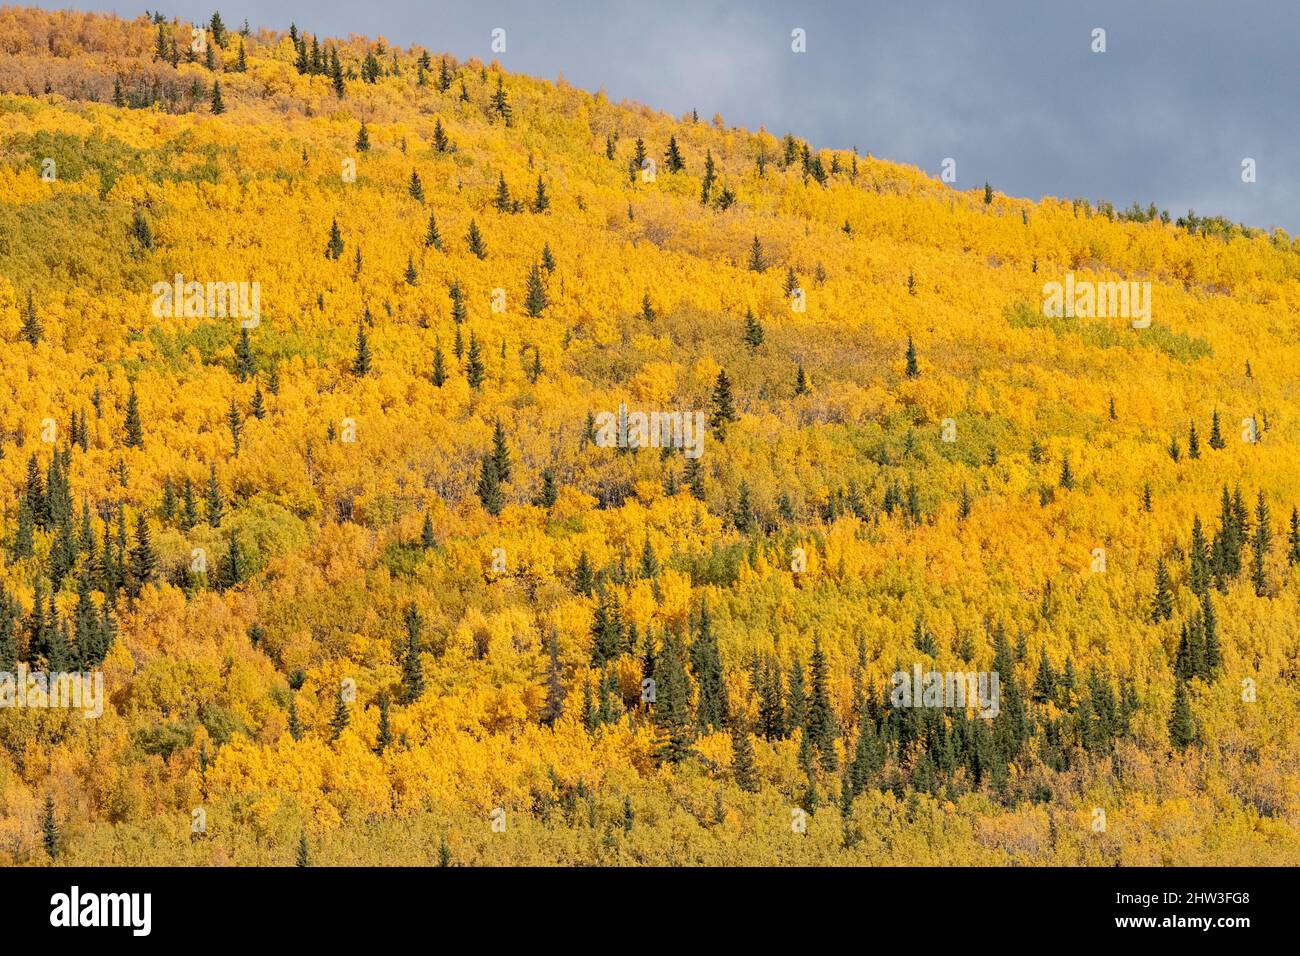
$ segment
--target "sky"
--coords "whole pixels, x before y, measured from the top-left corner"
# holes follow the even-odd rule
[[[945,157],[955,160],[956,188],[972,189],[985,183],[1014,196],[1108,199],[1118,207],[1153,203],[1177,217],[1190,209],[1258,227],[1300,232],[1300,52],[1300,3],[1289,0],[811,0],[799,3],[774,0],[352,0],[220,0],[226,25],[287,29],[290,23],[320,36],[381,35],[391,44],[501,62],[506,69],[552,79],[681,115],[695,109],[706,119],[720,113],[726,125],[793,133],[820,148],[850,148],[939,174]],[[216,0],[154,0],[166,16],[207,20]],[[147,7],[89,3],[36,2],[47,8],[75,7],[134,16]],[[491,51],[493,29],[505,29],[506,52]],[[793,52],[792,30],[804,30],[806,51]],[[1254,159],[1255,182],[1243,182],[1243,161]],[[1105,52],[1094,52],[1097,29],[1104,30]]]

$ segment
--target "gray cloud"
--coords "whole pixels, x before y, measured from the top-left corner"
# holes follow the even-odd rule
[[[286,29],[290,22],[320,35],[381,34],[393,43],[491,59],[490,30],[498,25],[508,31],[508,52],[498,58],[509,69],[555,79],[680,114],[696,108],[704,118],[720,112],[727,124],[795,133],[822,147],[851,147],[936,172],[944,156],[958,159],[959,189],[990,183],[1011,195],[1107,198],[1119,206],[1152,202],[1178,216],[1190,208],[1254,225],[1300,231],[1300,125],[1293,105],[1300,74],[1294,39],[1300,35],[1300,4],[1260,0],[1091,0],[1086,5],[1044,0],[909,0],[903,3],[643,0],[523,2],[519,0],[375,0],[362,4],[337,0],[291,0],[257,3],[220,4],[225,22]],[[164,13],[206,20],[214,1],[179,0]],[[1244,156],[1258,161],[1258,182],[1243,185],[1239,174]],[[1094,55],[1088,48],[1093,27],[1107,30],[1107,53]],[[791,53],[790,30],[807,30],[808,53]]]

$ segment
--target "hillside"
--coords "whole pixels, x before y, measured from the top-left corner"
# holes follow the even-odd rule
[[[0,862],[289,864],[305,839],[313,863],[908,864],[1300,864],[1300,440],[1300,245],[1288,236],[1071,200],[1026,201],[877,159],[691,115],[681,117],[387,40],[220,29],[191,50],[191,24],[0,7],[0,670],[101,671],[104,712],[0,707]],[[998,714],[893,703],[891,674],[932,671],[999,675]],[[1047,313],[1044,284],[1150,283],[1150,320]],[[621,410],[703,418],[703,441],[688,448],[608,448]]]

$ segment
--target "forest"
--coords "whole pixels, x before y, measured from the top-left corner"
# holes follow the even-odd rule
[[[385,38],[315,36],[308,23],[281,28],[0,7],[0,860],[8,865],[1300,865],[1300,416],[1300,242],[1285,233],[1099,199],[1023,199],[875,157],[690,113],[680,116]],[[1149,322],[1046,308],[1047,286],[1149,283]],[[27,675],[96,674],[103,682],[99,716],[29,689]],[[981,688],[958,703],[919,692],[929,673]]]

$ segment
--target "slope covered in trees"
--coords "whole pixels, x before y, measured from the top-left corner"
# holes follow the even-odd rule
[[[0,707],[0,860],[96,863],[1102,863],[1300,863],[1300,434],[1293,374],[1300,361],[1300,249],[1291,238],[1198,218],[952,188],[914,169],[691,115],[680,117],[386,40],[3,8],[0,23],[0,670],[100,670],[104,713]],[[914,669],[999,674],[998,712],[895,706],[890,675]],[[1151,323],[1047,314],[1043,286],[1077,281],[1151,283]],[[618,439],[620,410],[700,416],[694,448],[630,448]]]

